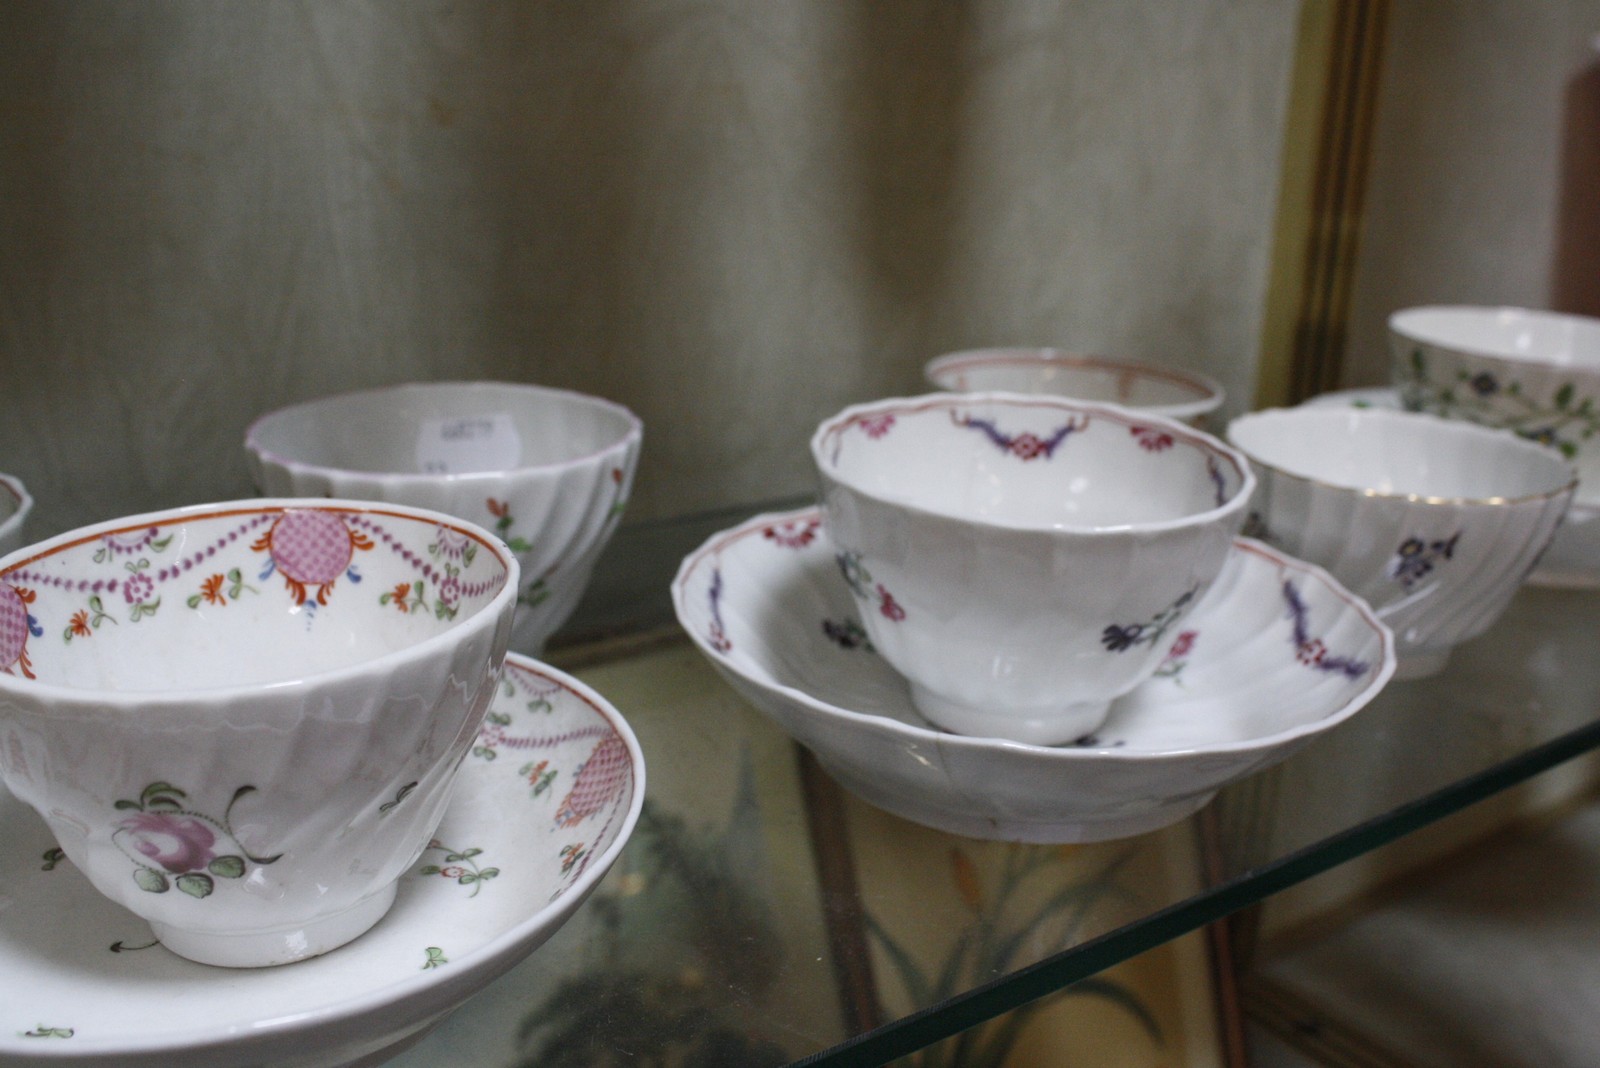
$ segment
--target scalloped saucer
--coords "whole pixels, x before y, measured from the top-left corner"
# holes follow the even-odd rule
[[[1540,561],[1526,581],[1529,585],[1553,588],[1600,589],[1600,487],[1580,483],[1572,503]],[[1334,391],[1310,398],[1302,403],[1307,406],[1347,406],[1397,409],[1401,407],[1399,392],[1391,386]]]
[[[1058,748],[945,733],[927,723],[913,708],[905,681],[872,651],[816,508],[778,515],[763,515],[713,537],[685,560],[672,586],[677,617],[701,650],[737,690],[810,750],[841,785],[882,809],[938,829],[974,837],[1037,842],[1090,841],[1145,833],[1181,819],[1202,807],[1219,787],[1279,761],[1363,707],[1384,686],[1396,667],[1392,636],[1367,605],[1319,569],[1241,537],[1209,594],[1166,640],[1171,650],[1156,675],[1119,700],[1096,736]]]
[[[393,910],[371,932],[324,956],[280,967],[251,970],[219,969],[182,960],[154,941],[146,924],[96,892],[60,853],[42,820],[0,786],[0,1064],[16,1065],[219,1068],[322,1068],[380,1064],[423,1036],[453,1009],[541,945],[572,915],[618,856],[637,820],[644,793],[644,762],[632,731],[619,713],[589,687],[536,661],[509,655],[501,687],[434,841],[402,880]]]

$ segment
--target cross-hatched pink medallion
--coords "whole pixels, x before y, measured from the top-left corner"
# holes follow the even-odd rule
[[[286,577],[308,585],[320,585],[330,583],[345,573],[350,565],[354,551],[351,532],[339,515],[320,511],[286,511],[275,524],[271,533],[270,552],[278,567]]]
[[[558,826],[571,827],[603,809],[614,800],[631,775],[631,762],[627,747],[620,736],[613,733],[600,742],[580,770],[569,793],[557,811],[556,822]]]
[[[28,613],[26,605],[13,587],[0,582],[0,670],[7,670],[22,658],[28,634]]]

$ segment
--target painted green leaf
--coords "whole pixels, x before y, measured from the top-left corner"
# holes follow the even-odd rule
[[[214,882],[208,875],[190,872],[178,877],[176,881],[179,890],[195,898],[203,898],[209,896],[214,888]]]
[[[167,782],[159,781],[148,785],[141,793],[141,800],[148,804],[152,798],[158,795],[166,794],[181,798],[187,796],[184,791]]]
[[[197,608],[201,600],[201,595],[195,594],[188,597],[186,603],[189,608]]]
[[[167,891],[170,887],[168,880],[164,874],[153,869],[141,867],[134,870],[134,879],[137,885],[144,891],[154,893],[162,893]]]
[[[442,869],[436,865],[427,865],[418,870],[420,875],[436,875],[441,873]]]
[[[208,865],[207,869],[210,873],[221,878],[238,878],[242,876],[247,868],[243,857],[232,855],[216,856]]]

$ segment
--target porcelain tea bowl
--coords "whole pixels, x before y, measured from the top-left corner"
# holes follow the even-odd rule
[[[1230,423],[1228,439],[1249,457],[1259,478],[1255,511],[1264,539],[1287,552],[1325,567],[1338,581],[1369,602],[1396,634],[1400,678],[1424,677],[1443,669],[1452,647],[1486,630],[1499,616],[1549,544],[1575,491],[1573,470],[1560,456],[1507,432],[1418,413],[1380,409],[1303,407],[1251,413]]]
[[[141,917],[172,952],[202,963],[240,967],[281,964],[324,953],[362,934],[388,911],[398,878],[426,848],[451,796],[453,781],[496,689],[510,631],[518,573],[515,558],[488,532],[437,512],[358,502],[319,500],[257,500],[195,506],[84,527],[0,558],[0,773],[12,793],[41,813],[68,860],[102,893]]]
[[[1226,398],[1222,384],[1200,373],[1136,361],[1074,353],[1054,348],[1000,347],[965,350],[944,354],[925,364],[925,379],[936,388],[956,392],[1001,391],[1028,394],[1046,394],[1099,403],[1111,403],[1186,422],[1203,429]]]
[[[1056,748],[942,732],[912,706],[905,680],[881,659],[861,624],[862,608],[839,578],[819,510],[759,516],[713,536],[685,559],[671,588],[679,621],[711,664],[752,704],[809,749],[842,786],[885,811],[955,834],[988,839],[1049,843],[1093,841],[1141,834],[1183,819],[1201,807],[1220,787],[1278,762],[1356,713],[1382,689],[1394,669],[1392,636],[1369,608],[1319,569],[1248,538],[1237,538],[1209,595],[1165,642],[1161,669],[1114,704],[1111,715],[1093,736]]]
[[[811,442],[829,528],[844,579],[859,600],[874,647],[909,681],[913,700],[925,718],[953,732],[1046,744],[1068,742],[1090,733],[1106,718],[1111,702],[1154,672],[1173,632],[1215,579],[1244,516],[1255,481],[1244,458],[1216,439],[1177,422],[1124,409],[1043,396],[986,393],[885,400],[846,409],[820,425]]]
[[[1511,430],[1555,450],[1574,463],[1585,488],[1578,500],[1600,502],[1600,338],[1600,318],[1517,308],[1462,306],[1427,306],[1399,310],[1388,319],[1392,377],[1404,408]]]
[[[248,429],[245,446],[258,489],[269,496],[324,496],[388,502],[441,511],[489,528],[506,541],[520,562],[522,581],[511,645],[516,651],[539,656],[550,636],[569,618],[588,584],[597,558],[614,532],[631,492],[642,436],[642,423],[625,407],[597,397],[534,385],[490,382],[408,383],[316,399],[265,414]]]
[[[22,547],[25,541],[25,527],[33,502],[21,480],[13,475],[0,474],[0,556]]]

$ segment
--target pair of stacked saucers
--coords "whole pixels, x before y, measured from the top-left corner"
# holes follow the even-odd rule
[[[613,405],[535,388],[473,384],[384,390],[264,418],[249,441],[265,483],[287,478],[292,496],[186,507],[91,526],[14,551],[0,563],[0,1060],[18,1064],[356,1065],[382,1062],[544,941],[581,903],[626,843],[642,804],[644,761],[626,721],[600,694],[512,649],[520,608],[570,607],[562,565],[589,562],[625,498],[638,440],[637,421]],[[476,525],[468,500],[498,519],[539,520],[560,557],[525,585],[521,527]]]
[[[824,488],[822,507],[758,517],[713,537],[684,560],[672,587],[678,619],[711,663],[748,699],[807,747],[843,786],[877,806],[927,826],[974,837],[1033,842],[1091,841],[1152,831],[1197,811],[1220,787],[1276,762],[1352,715],[1380,690],[1396,667],[1392,634],[1367,605],[1320,569],[1249,538],[1236,536],[1255,482],[1243,455],[1185,423],[1134,409],[1036,394],[984,391],[885,401],[849,409],[820,426],[812,447]],[[1139,367],[1121,364],[1109,376],[1126,384]]]

